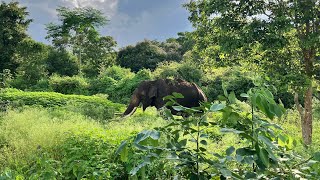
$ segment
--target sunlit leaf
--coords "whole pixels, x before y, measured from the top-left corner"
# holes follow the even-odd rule
[[[224,104],[214,104],[210,107],[210,111],[213,112],[215,112],[223,109],[227,106]]]

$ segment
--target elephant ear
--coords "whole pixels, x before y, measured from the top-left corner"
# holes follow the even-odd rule
[[[149,89],[148,96],[150,99],[157,96],[157,87],[153,86]]]

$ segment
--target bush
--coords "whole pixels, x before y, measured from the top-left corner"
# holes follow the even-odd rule
[[[62,77],[58,75],[54,75],[50,77],[49,82],[49,83],[52,88],[54,92],[56,92],[64,94],[77,94],[88,95],[88,89],[89,85],[86,79],[82,77],[78,76],[71,76],[73,77],[65,76]]]
[[[178,72],[182,79],[183,79],[189,82],[194,82],[198,84],[200,83],[200,79],[202,78],[203,74],[203,73],[197,65],[189,63],[182,63],[178,69]]]
[[[89,94],[93,95],[94,94],[102,93],[107,94],[111,92],[107,89],[111,89],[116,85],[117,81],[112,78],[108,76],[102,76],[95,79],[92,79],[90,82],[89,90]]]
[[[160,63],[155,71],[154,70],[155,77],[160,78],[164,78],[162,79],[169,78],[180,78],[185,80],[189,82],[194,82],[198,84],[200,83],[200,79],[202,78],[203,74],[203,73],[198,66],[192,63],[187,63],[167,62],[162,62],[164,63]]]
[[[175,105],[174,109],[188,114],[188,117],[178,118],[170,113],[170,110],[166,109],[164,113],[169,122],[166,125],[149,130],[145,130],[139,133],[133,138],[122,142],[117,151],[120,156],[124,163],[130,155],[139,153],[143,155],[140,163],[130,170],[130,174],[135,175],[139,172],[145,172],[147,167],[156,160],[172,160],[175,164],[174,170],[182,172],[180,179],[295,179],[319,179],[320,175],[319,171],[320,163],[320,152],[312,152],[308,158],[300,156],[292,149],[296,147],[297,140],[287,135],[279,125],[269,122],[276,118],[281,118],[285,113],[285,108],[274,101],[272,93],[266,88],[260,87],[250,89],[246,96],[251,105],[249,108],[243,108],[239,106],[233,92],[229,93],[225,92],[223,97],[225,100],[218,103],[207,103],[201,104],[200,108],[187,108],[177,105],[173,95],[170,100]],[[230,134],[235,136],[234,141],[226,142],[225,138],[221,143],[226,143],[227,147],[221,152],[213,147],[217,142],[210,139],[210,134],[206,134],[206,130],[211,128],[218,128],[223,135]],[[223,121],[238,121],[242,126],[235,126],[210,120],[207,115],[210,114],[220,114]],[[241,119],[242,114],[246,115]],[[199,113],[199,109],[203,111]]]
[[[46,58],[47,68],[50,75],[54,74],[58,74],[62,76],[73,76],[77,74],[79,69],[79,66],[77,62],[77,58],[67,51],[66,50],[62,50],[50,49],[50,51],[47,60]]]
[[[104,120],[114,117],[114,113],[118,111],[122,111],[122,105],[115,103],[113,103],[103,98],[96,96],[71,95],[64,95],[59,93],[49,92],[26,92],[20,91],[22,92],[10,92],[0,93],[0,99],[5,101],[9,101],[13,107],[22,107],[25,105],[30,105],[28,106],[34,105],[46,107],[62,107],[68,110],[81,113],[82,114],[88,116],[92,118],[96,118]]]
[[[215,70],[214,74],[212,74],[205,76],[201,79],[202,88],[210,101],[217,100],[219,95],[223,95],[224,93],[222,87],[223,83],[225,87],[228,92],[233,91],[235,92],[236,97],[240,100],[245,100],[239,95],[243,92],[247,92],[250,88],[254,87],[254,85],[251,79],[252,78],[247,77],[245,73],[236,68],[220,68]]]
[[[163,63],[159,63],[157,67],[154,71],[153,73],[156,78],[159,78],[164,79],[168,78],[170,79],[179,77],[178,70],[180,64],[176,62],[161,62]]]
[[[130,70],[131,69],[123,68],[119,66],[113,65],[115,66],[113,66],[106,68],[106,70],[100,73],[99,78],[105,77],[109,77],[112,78],[117,81],[121,80],[125,78],[130,78],[134,76],[134,72],[133,74]]]
[[[127,104],[130,100],[131,96],[133,92],[138,86],[140,83],[141,82],[145,80],[151,80],[152,78],[152,76],[150,70],[144,69],[143,69],[136,73],[134,77],[130,78],[127,78],[123,79],[116,84],[116,85],[109,88],[108,87],[108,91],[109,99],[114,102],[122,103]]]
[[[45,79],[40,79],[37,83],[36,85],[32,86],[29,88],[26,89],[29,91],[53,91],[50,85],[49,80],[50,79],[43,78]]]
[[[129,70],[131,69],[122,68],[119,66],[113,66],[106,69],[102,72],[100,74],[97,78],[95,78],[90,81],[90,85],[89,90],[90,94],[99,94],[97,93],[111,94],[114,93],[110,90],[114,89],[114,88],[118,82],[119,81],[129,78],[129,79],[134,77],[136,75]]]
[[[152,41],[145,40],[145,41],[137,43],[135,46],[128,46],[119,50],[116,62],[122,67],[130,68],[133,72],[137,72],[140,70],[145,68],[148,69],[154,70],[159,62],[161,62],[167,60],[167,54],[161,47],[160,48],[156,42]]]

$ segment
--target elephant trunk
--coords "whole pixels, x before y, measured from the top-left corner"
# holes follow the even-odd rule
[[[139,98],[134,94],[131,99],[130,103],[127,108],[125,112],[124,111],[123,116],[129,116],[133,114],[136,110],[137,107],[139,106],[140,102]]]

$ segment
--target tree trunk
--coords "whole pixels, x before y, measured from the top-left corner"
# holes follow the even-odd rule
[[[312,80],[313,70],[313,61],[315,56],[315,52],[312,48],[310,49],[302,49],[303,55],[304,56],[305,70],[306,75],[308,76],[310,80],[309,84],[305,93],[304,106],[304,112],[303,119],[301,119],[302,133],[303,140],[306,145],[310,145],[312,142],[312,96],[313,98],[312,91]],[[309,25],[307,22],[307,33],[309,30]]]
[[[312,85],[309,85],[309,86],[305,94],[304,107],[304,115],[302,120],[301,118],[302,135],[304,142],[306,145],[310,145],[312,142]]]

